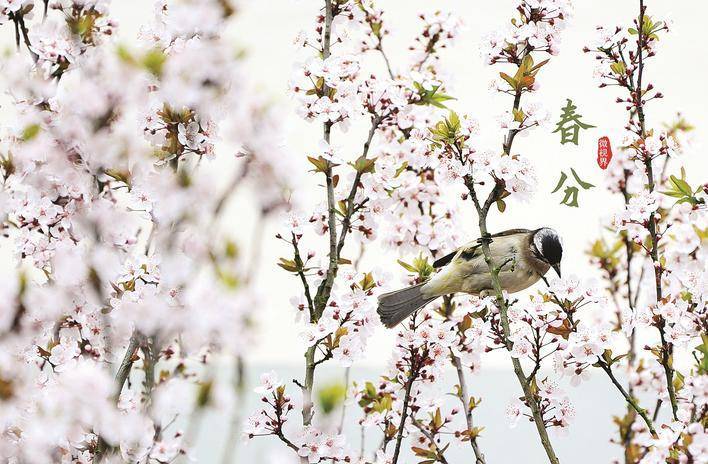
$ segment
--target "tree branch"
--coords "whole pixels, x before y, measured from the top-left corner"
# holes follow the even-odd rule
[[[413,419],[411,422],[430,442],[432,444],[436,446],[434,438],[417,420]],[[448,462],[443,453],[444,452],[438,452],[436,461],[442,464],[448,464]]]
[[[452,360],[456,370],[460,387],[460,400],[464,409],[467,427],[470,432],[474,429],[474,425],[469,403],[470,396],[469,395],[461,362],[459,358],[451,352]],[[470,435],[470,444],[473,450],[476,464],[486,464],[485,458],[478,445],[477,438]]]
[[[645,119],[643,104],[643,90],[642,83],[644,67],[643,55],[644,45],[644,39],[643,28],[645,13],[644,1],[640,0],[640,10],[637,27],[638,33],[638,68],[637,87],[635,91],[635,95],[640,131],[640,135],[643,140],[646,136]],[[677,414],[678,410],[676,395],[673,383],[673,368],[671,364],[671,358],[673,354],[673,346],[667,342],[665,335],[665,322],[662,317],[658,324],[662,348],[661,359],[660,361],[664,369],[669,397],[674,420],[678,420]],[[661,303],[662,297],[662,265],[658,255],[658,219],[654,213],[649,219],[648,228],[652,243],[650,253],[655,275],[655,284],[657,304]],[[644,164],[648,182],[648,189],[650,193],[654,192],[655,186],[653,167],[651,154],[644,154]]]
[[[123,387],[130,373],[133,363],[133,357],[136,351],[139,347],[141,343],[142,337],[136,329],[135,329],[129,340],[128,346],[122,361],[117,372],[116,377],[117,390],[116,393],[116,402],[119,398]]]
[[[649,429],[653,437],[657,438],[658,437],[652,421],[649,417],[646,410],[640,407],[636,401],[624,388],[618,381],[614,375],[610,366],[602,359],[598,358],[598,363],[602,369],[606,372],[608,376],[617,389],[621,392],[626,401],[632,408],[635,411],[641,416]]]
[[[21,32],[22,38],[24,43],[34,62],[36,63],[39,59],[39,55],[32,50],[32,46],[31,42],[29,38],[28,30],[24,20],[24,14],[18,12],[10,15],[10,19],[14,21],[16,26],[16,32],[18,31]],[[16,33],[16,40],[19,47],[19,37]]]
[[[504,338],[504,344],[509,352],[514,347],[510,339],[510,326],[508,316],[508,308],[503,296],[503,291],[499,278],[499,269],[492,258],[489,245],[491,241],[487,226],[487,217],[490,207],[498,198],[504,187],[503,181],[498,180],[482,206],[477,195],[473,178],[469,175],[465,177],[465,182],[478,215],[478,223],[481,239],[481,246],[488,268],[499,311]],[[531,411],[533,420],[535,424],[543,447],[551,464],[560,464],[549,437],[539,405],[524,372],[519,359],[511,357],[513,368],[518,381],[522,388],[527,403]],[[509,156],[517,130],[510,129],[505,138],[503,144],[504,153]],[[521,101],[521,91],[516,91],[512,109],[518,109]],[[529,53],[525,50],[520,57],[520,61]]]
[[[417,376],[417,371],[412,364],[408,380],[405,389],[403,408],[397,434],[394,452],[391,463],[393,464],[397,464],[399,457],[403,434],[405,429],[405,424],[408,414],[409,402],[413,383]]]
[[[320,285],[312,302],[313,308],[310,322],[314,324],[318,320],[328,301],[337,271],[338,262],[337,251],[337,238],[336,215],[332,169],[330,165],[326,171],[329,237],[329,264],[326,276]],[[307,427],[311,424],[314,413],[312,398],[312,392],[314,384],[316,345],[307,349],[305,356],[305,380],[302,390],[303,396],[302,419],[303,426]],[[333,12],[332,0],[325,0],[325,20],[323,32],[323,46],[322,53],[323,59],[327,59],[331,54],[330,47]],[[332,123],[328,121],[323,124],[323,138],[329,144],[330,139]],[[323,90],[326,95],[329,89],[325,84]]]

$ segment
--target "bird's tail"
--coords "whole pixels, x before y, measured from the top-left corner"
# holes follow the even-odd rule
[[[421,287],[425,283],[421,283],[410,287],[383,294],[378,297],[378,313],[382,322],[386,327],[390,328],[394,327],[410,315],[437,297],[424,297],[421,291]]]

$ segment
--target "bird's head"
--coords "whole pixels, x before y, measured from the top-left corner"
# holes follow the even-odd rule
[[[561,278],[561,267],[560,267],[562,256],[562,240],[554,229],[548,228],[542,228],[535,231],[533,238],[533,243],[535,248],[537,258],[551,266]]]

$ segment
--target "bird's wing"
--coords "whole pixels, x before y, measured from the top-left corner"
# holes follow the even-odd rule
[[[453,259],[459,255],[462,258],[468,261],[477,256],[477,254],[482,252],[479,240],[475,240],[456,250],[438,259],[433,263],[433,267],[437,269],[445,266],[450,263]],[[531,232],[530,230],[517,228],[518,229],[511,229],[496,233],[491,235],[492,239],[502,237],[518,234],[523,234]]]
[[[498,237],[502,237],[511,235],[520,234],[530,233],[532,231],[531,230],[519,228],[515,228],[517,229],[511,229],[497,233],[491,235],[492,238]]]
[[[470,259],[474,254],[481,244],[475,241],[460,248],[438,259],[433,263],[433,267],[437,269],[445,266],[451,262],[457,255],[464,255],[466,259]]]

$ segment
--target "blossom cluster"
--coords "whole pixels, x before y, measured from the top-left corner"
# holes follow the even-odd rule
[[[285,437],[284,425],[288,420],[288,415],[294,408],[290,399],[285,393],[285,386],[277,377],[274,372],[262,374],[260,386],[255,389],[255,393],[261,396],[261,402],[266,405],[260,410],[251,415],[246,421],[243,433],[250,438],[257,436],[275,435],[287,441],[288,445],[294,448],[298,455],[309,463],[314,464],[324,461],[349,462],[352,456],[347,452],[345,439],[343,435],[326,433],[312,426],[305,427],[301,430],[296,439],[292,442]]]
[[[514,19],[506,30],[496,30],[486,38],[482,52],[482,56],[489,65],[501,62],[515,62],[530,50],[546,52],[554,56],[559,53],[560,33],[563,29],[566,21],[572,15],[572,7],[569,0],[516,0],[519,17]]]
[[[545,421],[546,427],[567,427],[575,416],[575,410],[566,394],[561,390],[555,382],[546,380],[539,383],[538,396],[540,405],[540,409]],[[530,416],[525,412],[526,406],[522,400],[516,400],[507,406],[505,413],[511,427],[516,427],[523,416]]]
[[[307,347],[318,345],[322,346],[325,351],[325,356],[330,356],[344,366],[348,367],[363,355],[368,339],[379,324],[373,292],[377,285],[370,274],[365,275],[359,281],[357,274],[342,272],[341,281],[337,284],[344,287],[344,291],[340,292],[338,288],[333,291],[329,303],[316,323],[307,324],[300,335]]]
[[[602,87],[613,85],[623,92],[616,100],[627,112],[628,118],[618,162],[613,169],[609,180],[611,189],[624,197],[624,209],[612,215],[611,227],[620,233],[607,244],[601,240],[594,245],[590,253],[603,272],[617,309],[618,327],[626,337],[629,389],[654,395],[671,406],[671,421],[658,426],[659,407],[654,408],[653,422],[646,416],[636,422],[629,413],[623,419],[618,440],[627,450],[636,445],[643,453],[632,462],[651,463],[665,462],[669,459],[695,459],[703,453],[700,446],[686,446],[698,431],[698,443],[704,426],[699,425],[704,414],[706,372],[701,360],[705,339],[706,308],[705,304],[706,260],[703,248],[706,226],[705,187],[691,187],[682,168],[680,174],[670,174],[686,145],[685,137],[692,128],[681,116],[660,130],[650,128],[644,120],[648,102],[664,97],[646,78],[645,67],[657,53],[658,38],[670,30],[669,23],[651,15],[641,4],[639,14],[630,27],[598,28],[598,40],[584,51],[594,54],[597,61],[596,75]],[[671,361],[684,354],[693,357],[697,364],[680,366]],[[615,356],[605,351],[606,372],[626,354]],[[643,347],[635,343],[638,336],[650,337]],[[624,267],[621,272],[611,268]]]
[[[277,128],[276,119],[254,92],[241,63],[217,33],[233,14],[227,2],[155,1],[155,19],[143,27],[139,49],[116,45],[119,30],[110,15],[109,1],[48,1],[44,20],[40,1],[1,2],[2,15],[15,23],[21,41],[18,53],[4,56],[1,64],[12,93],[12,124],[0,133],[2,243],[14,252],[15,274],[3,279],[0,376],[3,386],[1,457],[18,462],[96,462],[116,456],[135,462],[170,462],[192,446],[173,420],[219,400],[224,407],[232,403],[232,388],[207,377],[205,369],[220,352],[238,356],[253,342],[251,324],[255,293],[244,283],[245,265],[232,238],[218,230],[218,219],[235,188],[251,176],[238,174],[248,165],[269,188],[263,189],[261,212],[281,204],[287,182],[283,164],[273,162],[282,155],[272,132],[268,136],[255,127]],[[221,157],[237,173],[233,186],[222,192],[215,182],[215,147],[220,140],[248,152],[240,157]]]

